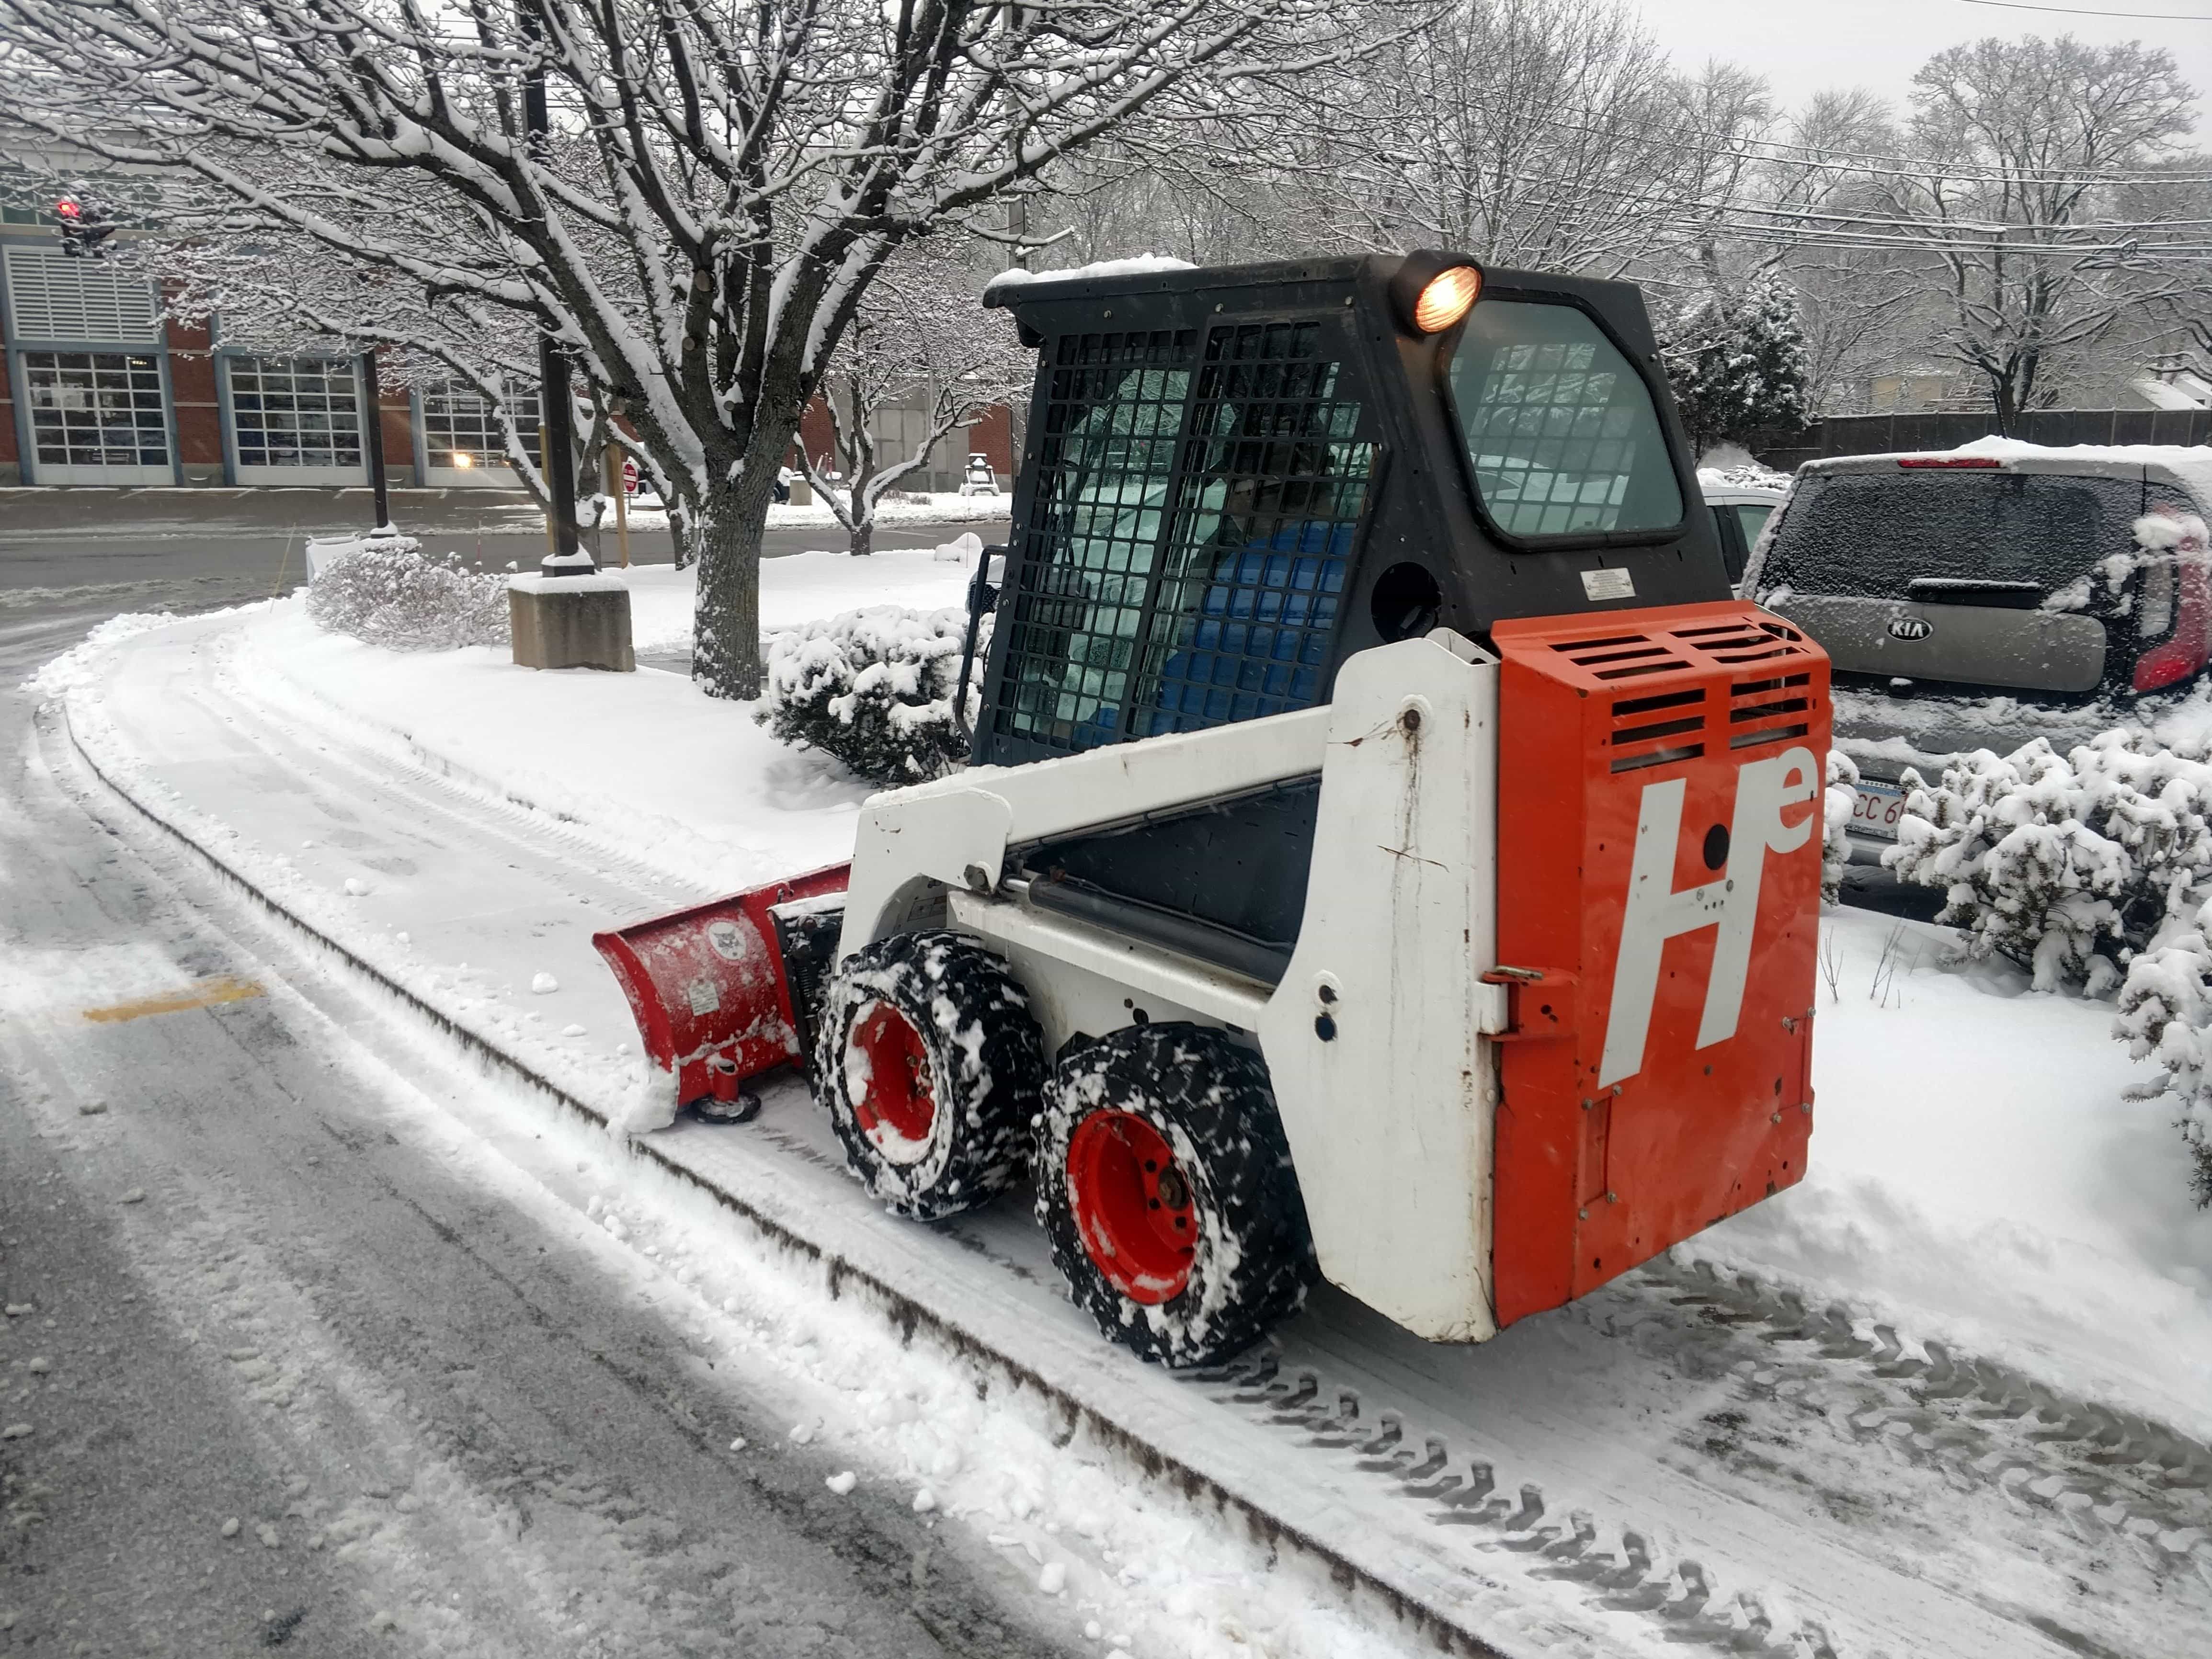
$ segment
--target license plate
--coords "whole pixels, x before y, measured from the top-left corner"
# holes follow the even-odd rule
[[[1905,797],[1902,790],[1877,783],[1862,781],[1858,786],[1850,826],[1854,831],[1876,838],[1892,841],[1898,839],[1897,825],[1905,811]]]

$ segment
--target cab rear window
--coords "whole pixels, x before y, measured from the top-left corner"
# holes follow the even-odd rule
[[[1589,316],[1572,306],[1485,299],[1472,310],[1449,367],[1449,396],[1481,505],[1498,528],[1515,538],[1572,538],[1671,531],[1684,519],[1683,501],[1650,392],[1625,356]]]

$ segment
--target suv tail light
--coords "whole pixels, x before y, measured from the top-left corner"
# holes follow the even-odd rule
[[[2165,619],[2172,617],[2172,633],[2137,658],[2131,684],[2136,692],[2154,691],[2183,681],[2205,667],[2212,651],[2212,572],[2203,548],[2190,550],[2184,544],[2171,561],[2161,561],[2147,567],[2138,599],[2138,631],[2155,635],[2165,632]]]

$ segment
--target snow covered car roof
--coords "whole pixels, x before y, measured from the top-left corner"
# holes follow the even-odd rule
[[[2155,445],[2047,447],[1992,435],[1952,450],[1903,452],[1820,459],[1803,463],[1800,474],[1860,474],[1923,468],[1930,471],[1994,465],[1993,470],[2026,473],[2134,477],[2146,474],[2185,489],[2202,505],[2212,505],[2212,447]]]
[[[1788,493],[1787,487],[1710,483],[1700,476],[1699,493],[1707,505],[1751,502],[1778,504],[1785,499]]]

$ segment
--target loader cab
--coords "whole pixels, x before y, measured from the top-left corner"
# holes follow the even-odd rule
[[[1498,619],[1628,609],[1729,597],[1723,555],[1701,501],[1638,290],[1630,284],[1480,268],[1459,255],[1431,252],[1219,269],[1001,279],[984,301],[1011,311],[1039,361],[973,759],[1003,765],[1291,711],[1328,701],[1338,668],[1353,652],[1448,627],[1482,641]]]

